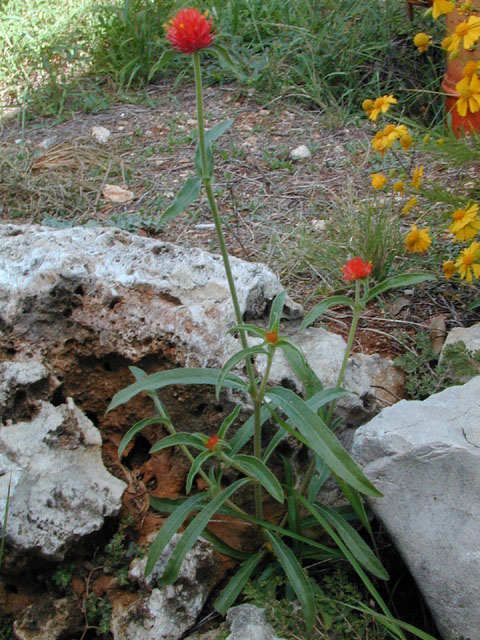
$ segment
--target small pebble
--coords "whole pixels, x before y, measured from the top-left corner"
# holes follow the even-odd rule
[[[309,149],[306,145],[301,145],[291,151],[290,155],[292,159],[297,160],[307,159],[311,157],[311,153]]]
[[[102,126],[94,126],[91,130],[91,134],[98,142],[102,144],[108,141],[111,134],[110,130]]]

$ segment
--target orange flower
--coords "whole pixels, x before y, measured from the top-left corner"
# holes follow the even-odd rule
[[[344,281],[352,281],[361,279],[365,278],[371,274],[373,267],[371,262],[366,262],[360,257],[355,257],[345,263],[346,264],[342,267],[343,277]]]
[[[432,43],[432,38],[427,33],[421,32],[416,34],[413,40],[414,46],[416,46],[419,52],[426,52],[428,48]]]
[[[219,441],[218,435],[213,435],[209,437],[205,446],[207,447],[207,449],[213,450]]]
[[[270,332],[267,332],[265,336],[266,342],[272,344],[276,344],[278,341],[278,335],[277,331],[274,330]]]
[[[443,271],[446,278],[446,279],[450,279],[456,272],[456,269],[455,264],[453,261],[449,260],[450,261],[445,261],[442,266]]]
[[[166,30],[166,37],[174,49],[187,54],[192,54],[197,51],[210,46],[213,42],[215,33],[213,30],[213,21],[207,17],[208,12],[203,14],[195,8],[181,9],[171,20],[168,24],[164,25]]]

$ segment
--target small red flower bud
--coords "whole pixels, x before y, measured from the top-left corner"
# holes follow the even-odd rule
[[[277,331],[274,330],[270,332],[267,332],[265,337],[267,342],[271,344],[276,344],[278,341],[278,335]]]
[[[192,54],[201,49],[209,47],[213,42],[215,33],[212,20],[207,17],[207,13],[203,14],[197,9],[193,8],[187,8],[179,11],[165,26],[167,39],[172,45],[174,49],[187,54]]]
[[[213,449],[219,441],[219,439],[217,435],[213,435],[209,437],[207,441],[206,446],[208,449],[213,450]]]
[[[371,274],[373,267],[371,262],[366,262],[360,257],[355,257],[345,263],[346,264],[342,267],[343,277],[344,281],[353,281],[365,278]]]

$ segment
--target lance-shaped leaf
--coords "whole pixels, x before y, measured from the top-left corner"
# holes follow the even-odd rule
[[[219,369],[199,368],[178,368],[157,372],[137,381],[115,394],[107,409],[107,413],[112,410],[128,401],[139,393],[154,391],[169,385],[181,384],[188,385],[193,384],[216,385],[219,373]],[[229,374],[224,381],[223,385],[237,390],[244,390],[246,387],[246,383],[238,377]]]
[[[315,598],[310,584],[294,554],[283,542],[280,537],[266,530],[264,534],[272,546],[275,554],[281,565],[291,585],[301,604],[307,630],[311,630],[315,621]]]
[[[193,481],[196,475],[200,469],[203,463],[211,457],[215,455],[211,450],[205,450],[196,457],[192,464],[187,476],[185,488],[188,495],[191,490]]]
[[[153,445],[150,450],[150,453],[154,453],[173,446],[181,446],[179,445],[190,446],[201,451],[205,450],[204,438],[198,434],[192,434],[184,432],[181,432],[166,436]]]
[[[247,560],[251,557],[249,553],[241,551],[232,547],[226,543],[206,528],[202,533],[202,538],[212,543],[216,550],[225,555],[241,561]]]
[[[234,409],[223,421],[218,431],[218,438],[222,441],[226,435],[228,430],[237,418],[243,406],[239,404],[234,407]]]
[[[194,162],[197,174],[200,178],[204,177],[208,177],[212,175],[214,166],[213,155],[211,144],[218,138],[233,124],[234,120],[232,118],[215,125],[204,133],[205,147],[207,159],[207,176],[203,176],[203,169],[199,144],[197,144]]]
[[[149,425],[157,423],[165,423],[165,419],[159,416],[155,416],[138,421],[133,427],[132,426],[122,439],[119,446],[118,451],[118,457],[121,458],[125,449],[134,436],[140,431]]]
[[[242,349],[233,355],[223,366],[218,377],[216,385],[216,396],[218,400],[221,389],[228,374],[235,366],[253,355],[258,354],[268,355],[268,353],[262,345],[258,345],[243,349]]]
[[[329,389],[324,389],[315,394],[305,401],[312,410],[316,411],[324,406],[337,399],[346,395],[350,395],[354,392],[346,391],[341,389],[335,388],[327,388]]]
[[[367,302],[384,292],[390,289],[409,286],[426,281],[438,279],[434,275],[422,273],[413,273],[409,274],[404,274],[391,277],[378,284],[368,291],[366,302]]]
[[[269,331],[274,331],[278,332],[281,316],[285,301],[286,293],[287,292],[283,291],[275,297],[270,311],[269,322]]]
[[[223,615],[225,615],[227,611],[233,604],[242,591],[247,581],[255,569],[259,564],[265,555],[265,551],[259,551],[244,562],[223,590],[220,596],[214,601],[214,606],[217,611]]]
[[[310,447],[319,457],[323,459],[330,469],[358,490],[370,496],[381,497],[382,495],[367,479],[360,468],[349,455],[336,437],[315,412],[296,394],[291,390],[281,387],[275,387],[267,391],[266,396],[287,415],[290,421],[308,442]]]
[[[221,492],[199,512],[185,530],[168,560],[163,574],[159,581],[160,585],[172,584],[177,579],[184,557],[193,546],[202,533],[209,521],[226,500],[249,481],[247,478],[238,480]],[[150,555],[147,564],[146,575],[148,572]]]
[[[307,398],[311,397],[314,393],[321,391],[323,387],[321,381],[309,365],[303,353],[297,347],[287,340],[283,338],[279,344],[289,364],[304,385]]]
[[[318,304],[309,311],[302,322],[300,329],[302,330],[314,322],[330,307],[338,305],[346,305],[352,307],[354,303],[353,300],[343,295],[336,295],[328,298]]]
[[[178,59],[178,53],[172,49],[166,49],[162,54],[158,60],[153,64],[150,70],[148,75],[148,79],[147,83],[150,84],[152,79],[158,71],[160,69],[173,59]],[[128,15],[125,19],[126,23],[128,20]],[[124,6],[128,7],[128,2]]]
[[[280,428],[275,435],[270,441],[264,453],[263,458],[264,463],[266,463],[273,453],[278,445],[283,441],[286,436],[286,431],[282,428]]]
[[[230,442],[231,450],[232,454],[238,453],[249,440],[253,436],[255,423],[253,414],[234,435]],[[261,407],[260,418],[260,425],[263,425],[266,420],[270,417],[270,412],[267,407]]]
[[[175,218],[197,199],[200,191],[201,182],[201,178],[197,177],[189,177],[186,181],[181,190],[179,191],[171,205],[166,209],[160,217],[160,222],[165,223],[169,220]]]
[[[283,490],[277,478],[260,459],[250,455],[237,454],[231,458],[233,462],[239,465],[251,476],[255,477],[270,495],[276,500],[282,504],[284,500],[284,495]]]
[[[265,330],[261,328],[254,325],[248,324],[243,324],[241,325],[237,325],[228,329],[226,334],[232,334],[237,333],[242,331],[246,331],[255,335],[265,340],[265,336],[266,334]]]
[[[240,71],[237,64],[233,60],[230,54],[228,49],[217,43],[213,43],[208,49],[216,54],[222,66],[233,72],[239,80],[245,79],[245,75]]]
[[[200,503],[206,498],[206,493],[200,493],[186,500],[174,510],[168,518],[163,524],[155,540],[152,544],[150,548],[145,571],[146,576],[150,575],[155,565],[161,556],[164,549],[174,534],[175,534],[192,511],[199,508]]]

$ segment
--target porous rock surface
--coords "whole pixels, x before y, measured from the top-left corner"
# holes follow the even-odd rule
[[[228,610],[226,619],[231,628],[231,632],[226,640],[283,640],[277,637],[272,627],[267,621],[264,609],[249,604],[239,605]]]
[[[134,599],[121,597],[114,602],[111,620],[111,629],[115,640],[178,640],[194,623],[201,611],[209,594],[219,577],[216,567],[217,563],[213,546],[200,538],[184,558],[177,581],[172,585],[151,588],[161,575],[170,556],[181,535],[176,534],[168,544],[149,577],[144,577],[146,558],[133,561],[129,574],[129,580],[137,583],[138,596]]]
[[[57,407],[43,399],[34,399],[35,390],[44,391],[57,385],[48,382],[50,376],[48,371],[39,361],[4,362],[0,366],[0,397],[2,401],[0,420],[0,513],[4,513],[8,499],[8,516],[6,528],[6,541],[11,547],[11,555],[25,559],[25,552],[34,552],[49,560],[61,560],[66,552],[81,538],[101,528],[106,517],[118,514],[125,483],[107,472],[101,460],[101,434],[76,406],[71,398]]]
[[[370,422],[356,431],[352,453],[363,468],[367,477],[384,494],[384,498],[370,499],[372,509],[385,525],[426,599],[443,639],[452,640],[462,636],[471,640],[480,640],[480,517],[480,403],[480,376],[463,385],[451,387],[423,401],[404,401],[384,410]]]

